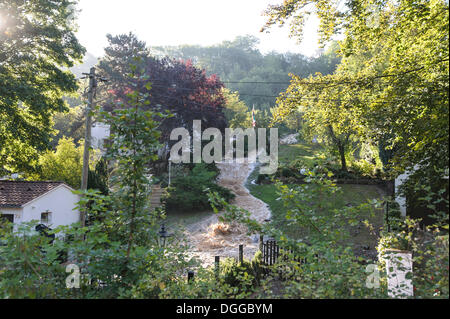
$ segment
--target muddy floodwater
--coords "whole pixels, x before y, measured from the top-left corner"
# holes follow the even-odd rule
[[[247,236],[245,227],[237,224],[224,224],[218,221],[218,215],[214,214],[205,218],[197,223],[192,224],[187,227],[187,236],[191,247],[191,254],[200,258],[204,266],[208,266],[213,265],[215,256],[237,258],[238,254],[238,245],[244,244],[244,258],[251,259],[259,248],[258,236]],[[270,210],[267,204],[251,195],[245,185],[250,174],[255,168],[257,164],[251,163],[220,162],[216,164],[221,173],[218,178],[218,184],[232,191],[236,196],[232,203],[237,206],[247,210],[251,213],[251,217],[261,222],[270,218]]]

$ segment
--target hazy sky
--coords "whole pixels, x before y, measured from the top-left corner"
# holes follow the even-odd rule
[[[313,55],[317,49],[317,19],[311,19],[306,27],[304,40],[301,45],[296,44],[294,39],[288,39],[288,25],[281,29],[277,27],[272,28],[270,34],[260,33],[260,28],[264,25],[265,19],[261,14],[268,4],[278,4],[283,0],[117,0],[80,0],[79,6],[80,12],[78,18],[79,30],[78,37],[82,44],[94,55],[99,56],[103,54],[103,48],[107,45],[106,33],[116,34],[133,32],[142,40],[146,41],[148,45],[174,45],[189,44],[210,45],[233,39],[239,35],[252,34],[261,39],[260,49],[264,52],[275,50],[281,52],[289,51],[302,53],[309,56]]]

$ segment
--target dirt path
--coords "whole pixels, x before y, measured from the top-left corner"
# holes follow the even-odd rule
[[[186,227],[187,231],[187,236],[192,247],[192,254],[200,258],[204,266],[213,265],[215,256],[228,257],[238,257],[238,246],[244,243],[244,258],[251,259],[259,248],[258,237],[252,238],[246,235],[246,230],[243,226],[237,225],[225,225],[219,222],[217,215],[213,215]],[[270,218],[270,211],[268,206],[262,201],[252,196],[244,186],[248,177],[255,167],[255,164],[229,162],[216,163],[221,172],[218,179],[218,184],[231,190],[236,196],[232,204],[247,210],[252,213],[252,217],[262,222],[266,219]]]

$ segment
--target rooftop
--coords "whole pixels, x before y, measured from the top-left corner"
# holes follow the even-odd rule
[[[16,181],[0,180],[0,208],[18,208],[40,196],[54,189],[63,184],[63,182],[47,181]]]

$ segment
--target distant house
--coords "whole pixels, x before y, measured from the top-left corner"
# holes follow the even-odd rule
[[[410,174],[410,172],[405,172],[397,177],[395,180],[395,192],[396,196],[395,199],[398,204],[399,204],[401,214],[404,218],[407,214],[407,204],[406,197],[405,197],[398,195],[400,186],[407,180]]]
[[[6,219],[15,224],[36,220],[41,224],[43,224],[52,229],[62,225],[69,225],[80,221],[80,215],[78,211],[74,209],[79,200],[79,196],[72,193],[73,189],[62,182],[54,182],[40,181],[36,182],[24,181],[8,181],[0,180],[0,218]]]
[[[420,166],[416,165],[412,171],[410,170],[403,173],[398,176],[395,180],[395,199],[399,206],[401,214],[404,217],[408,216],[415,219],[419,218],[423,220],[423,223],[428,225],[433,223],[434,219],[430,217],[435,212],[426,206],[428,205],[418,200],[418,199],[428,194],[420,192],[408,197],[404,197],[399,194],[400,187],[405,183],[413,172],[420,169]],[[449,186],[448,182],[449,178],[448,170],[447,169],[443,176],[441,177],[442,185],[435,185],[439,188],[433,190],[435,191],[440,190],[443,184],[446,189],[444,196],[448,198]],[[448,211],[448,206],[443,201],[435,207],[440,211]]]
[[[110,125],[99,122],[97,122],[92,125],[91,132],[91,144],[94,149],[98,149],[102,152],[106,151],[105,145],[105,141],[109,138],[110,134]]]

